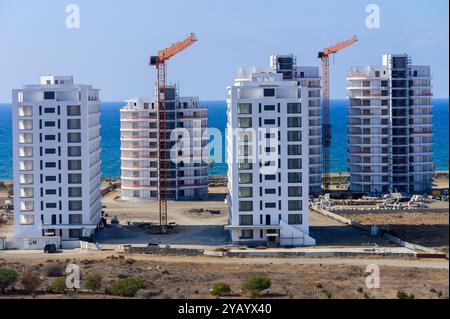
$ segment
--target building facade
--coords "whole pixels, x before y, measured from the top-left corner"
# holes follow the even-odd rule
[[[309,236],[308,214],[311,158],[310,153],[310,141],[320,141],[320,114],[314,112],[311,118],[309,111],[320,110],[320,88],[318,68],[296,67],[295,56],[272,56],[270,68],[258,68],[240,69],[233,85],[228,88],[227,102],[228,106],[227,115],[228,124],[227,141],[228,184],[229,192],[227,199],[229,210],[229,223],[226,228],[234,244],[252,245],[265,244],[272,246],[286,246],[315,245],[315,240]],[[318,130],[317,134],[311,134],[317,126]],[[320,168],[320,153],[318,163]],[[317,154],[312,154],[315,159]],[[314,143],[313,149],[317,148]]]
[[[175,86],[169,86],[166,90],[166,123],[167,137],[171,139],[166,146],[167,158],[168,198],[177,200],[194,199],[206,199],[208,192],[208,163],[203,162],[202,153],[208,144],[208,135],[203,133],[207,130],[208,116],[207,109],[200,106],[198,97],[179,97]],[[121,162],[122,198],[126,200],[137,199],[154,200],[158,199],[158,176],[159,150],[157,131],[157,117],[158,111],[154,98],[135,98],[127,101],[127,105],[121,109]]]
[[[387,193],[392,192],[421,193],[431,191],[433,166],[432,155],[433,136],[432,127],[432,100],[430,66],[412,66],[410,57],[405,54],[387,54],[382,57],[383,62],[381,66],[353,67],[348,78],[349,110],[348,117],[348,134],[350,177],[350,186],[352,191],[361,192],[376,192]]]
[[[98,225],[101,217],[101,167],[99,90],[92,88],[92,86],[75,84],[71,76],[42,76],[39,85],[25,85],[22,89],[12,90],[13,138],[14,204],[15,235],[20,247],[24,240],[34,242],[36,238],[51,237],[59,237],[64,241],[74,240],[92,235]]]

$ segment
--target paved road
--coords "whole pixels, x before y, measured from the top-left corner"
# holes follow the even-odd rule
[[[251,258],[227,258],[198,256],[194,257],[190,256],[163,256],[141,255],[131,255],[128,257],[138,260],[143,260],[172,263],[229,264],[262,265],[274,264],[303,265],[347,265],[366,266],[371,264],[375,264],[379,266],[385,266],[409,268],[449,269],[449,261],[441,259],[422,259],[418,260],[398,259],[384,259],[374,258],[370,259],[348,258],[261,258],[257,257]],[[114,252],[81,252],[78,250],[73,250],[58,254],[50,255],[35,251],[4,251],[0,252],[0,259],[10,262],[27,262],[25,261],[34,262],[41,260],[58,259],[60,260],[72,258],[80,259],[103,259],[110,255]]]

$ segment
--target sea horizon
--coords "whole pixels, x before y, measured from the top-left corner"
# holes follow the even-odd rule
[[[100,103],[101,116],[102,178],[120,178],[120,109],[127,102],[121,101],[105,101]],[[332,99],[330,104],[332,137],[331,150],[331,173],[346,173],[348,168],[347,159],[347,99]],[[433,103],[433,129],[434,133],[433,158],[437,172],[448,170],[449,164],[449,133],[449,98],[434,98]],[[11,103],[0,103],[0,147],[1,151],[0,162],[0,180],[12,180],[12,130]],[[218,129],[222,132],[223,140],[226,126],[226,100],[201,100],[200,103],[208,108],[208,127]],[[214,163],[212,175],[227,175],[227,163]],[[222,143],[222,154],[226,154],[225,143]]]

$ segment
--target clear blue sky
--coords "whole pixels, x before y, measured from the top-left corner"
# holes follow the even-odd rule
[[[448,97],[449,77],[449,31],[448,0],[338,0],[313,1],[309,0],[225,0],[173,0],[169,1],[119,0],[27,0],[0,0],[0,102],[10,102],[12,89],[27,83],[36,83],[41,74],[74,75],[77,82],[94,85],[102,90],[102,101],[122,100],[128,97],[152,95],[156,72],[146,64],[150,55],[193,32],[197,34],[199,42],[172,60],[169,66],[169,80],[180,83],[181,94],[198,96],[202,99],[225,99],[225,87],[231,83],[238,66],[267,66],[272,53],[293,53],[297,55],[299,65],[318,66],[317,53],[322,48],[355,35],[360,38],[360,42],[336,56],[331,75],[331,94],[334,99],[346,97],[345,78],[351,65],[381,64],[381,54],[386,52],[411,54],[414,64],[429,64],[432,68],[435,97]],[[77,30],[65,28],[66,6],[71,3],[79,4],[81,13],[81,27]],[[380,6],[381,29],[366,29],[366,6],[372,2]]]

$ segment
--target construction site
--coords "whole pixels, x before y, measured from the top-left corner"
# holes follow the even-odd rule
[[[315,239],[315,245],[304,247],[294,244],[281,247],[266,245],[234,245],[226,228],[230,221],[229,210],[229,180],[224,176],[208,178],[208,195],[201,200],[172,200],[169,179],[174,173],[170,157],[171,142],[168,136],[167,70],[167,61],[198,41],[193,33],[187,38],[152,56],[149,64],[156,69],[157,141],[157,167],[156,200],[124,200],[121,193],[122,181],[114,179],[102,182],[101,223],[92,236],[80,240],[78,249],[60,249],[57,254],[47,255],[35,250],[7,250],[6,238],[13,235],[13,215],[11,183],[3,182],[0,197],[4,199],[0,222],[0,266],[40,272],[49,264],[65,260],[64,264],[76,263],[81,265],[84,274],[105,273],[105,288],[102,294],[85,293],[88,298],[109,298],[110,286],[116,278],[143,276],[146,288],[143,298],[204,298],[210,295],[210,283],[224,281],[235,287],[245,278],[256,273],[271,277],[274,283],[266,298],[393,298],[403,291],[420,298],[448,298],[448,233],[449,229],[448,172],[435,176],[432,193],[425,195],[407,195],[403,193],[373,194],[350,192],[348,176],[332,174],[330,170],[330,145],[331,141],[329,103],[329,57],[358,41],[356,37],[329,47],[318,54],[322,64],[323,83],[322,132],[322,194],[311,195],[306,206],[310,236]],[[366,292],[362,289],[367,265],[378,264],[383,272],[383,288],[374,292]],[[227,296],[234,298],[246,297],[236,289]],[[49,294],[41,293],[42,298],[48,298]],[[269,218],[265,226],[272,226]],[[279,235],[271,233],[272,238]]]

